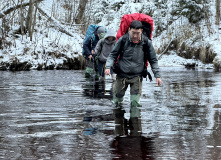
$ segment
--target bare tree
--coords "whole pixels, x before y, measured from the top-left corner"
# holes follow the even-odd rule
[[[218,25],[219,25],[220,19],[220,0],[216,0],[216,20],[215,24]]]
[[[86,5],[88,1],[89,0],[80,0],[79,3],[78,9],[77,10],[77,14],[75,22],[77,24],[81,24],[82,19],[85,11]]]
[[[26,20],[26,27],[28,31],[31,42],[32,40],[32,32],[31,27],[32,29],[33,15],[33,0],[30,0],[29,3],[29,8]]]
[[[23,0],[21,0],[20,14],[20,23],[21,27],[20,25],[21,35],[25,34],[24,33],[24,18],[23,7],[22,2],[23,4]],[[22,37],[23,39],[23,36]]]
[[[34,30],[34,27],[36,23],[36,18],[37,12],[38,4],[39,3],[35,2],[35,9],[34,18],[31,28],[31,32],[33,35]],[[32,37],[32,36],[31,35],[31,37]]]
[[[76,0],[74,0],[73,9],[72,11],[73,17],[72,23],[76,22],[75,21],[75,15],[76,17],[75,12],[76,2],[77,4]]]

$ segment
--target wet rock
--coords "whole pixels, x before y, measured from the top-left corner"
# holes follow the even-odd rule
[[[3,71],[7,70],[9,66],[9,63],[3,62],[1,62],[0,66],[0,70]]]
[[[43,68],[43,65],[42,64],[38,64],[37,68],[35,69],[40,70],[44,69]]]
[[[59,64],[56,66],[56,70],[63,70],[67,69],[68,71],[69,67],[68,66],[61,64]]]
[[[7,67],[5,66],[0,66],[0,70],[2,71],[6,71],[7,69]]]
[[[11,63],[9,66],[9,70],[12,71],[29,71],[32,66],[29,62],[21,62],[17,59],[15,58]]]
[[[44,68],[47,70],[54,70],[55,69],[55,65],[53,64],[51,64],[47,66]]]
[[[85,63],[86,65],[85,59],[81,56],[80,56],[73,58],[69,58],[67,57],[63,64],[63,67],[61,68],[66,69],[74,69],[76,70],[81,69],[85,69]]]
[[[198,65],[195,63],[186,63],[188,64],[184,64],[187,69],[193,69]]]

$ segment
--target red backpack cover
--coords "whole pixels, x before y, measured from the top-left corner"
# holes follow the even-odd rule
[[[149,16],[145,14],[139,13],[135,13],[131,14],[125,14],[121,19],[120,27],[117,33],[116,38],[116,43],[118,39],[126,33],[127,33],[127,32],[132,21],[135,20],[141,21],[143,25],[143,34],[144,34],[150,39],[152,38],[153,24],[153,19]],[[146,63],[146,68],[148,65],[148,60]]]
[[[126,14],[121,18],[121,22],[120,27],[117,33],[116,37],[116,41],[122,36],[126,33],[127,33],[129,27],[132,21],[135,20],[141,21],[142,23],[145,22],[150,25],[149,26],[150,30],[148,34],[147,32],[147,36],[150,40],[152,38],[153,24],[153,19],[149,16],[145,14],[139,13],[135,13],[131,14]],[[145,32],[145,29],[144,30]]]

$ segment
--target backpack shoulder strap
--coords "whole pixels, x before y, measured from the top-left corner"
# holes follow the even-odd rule
[[[146,56],[147,53],[148,55],[149,49],[149,43],[148,45],[149,41],[148,36],[147,38],[144,34],[143,36],[143,40],[144,42],[143,46],[143,50]]]
[[[98,57],[99,57],[102,51],[103,46],[104,44],[104,40],[106,39],[102,38],[101,40],[100,47],[100,52],[97,52],[99,53],[95,56]]]
[[[128,38],[128,34],[124,34],[126,35],[123,35],[121,43],[120,49],[119,53],[120,51],[120,56],[122,56],[124,52],[124,48],[127,40]]]
[[[104,42],[104,40],[106,39],[102,38],[101,40],[101,44],[103,48]]]
[[[91,37],[91,42],[95,40],[95,33],[93,33]]]
[[[148,46],[149,41],[148,43],[149,40],[147,36],[143,35],[143,39],[144,43],[143,45],[144,59],[145,66],[146,64],[148,59],[149,49],[149,44]]]
[[[149,47],[149,43],[148,45],[149,41],[148,36],[147,38],[144,34],[143,36],[144,44],[143,45],[144,59],[144,68],[143,75],[144,73],[143,77],[146,78],[147,75],[150,81],[152,81],[152,77],[150,73],[147,71],[148,61]]]

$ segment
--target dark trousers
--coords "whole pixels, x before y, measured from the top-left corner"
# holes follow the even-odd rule
[[[98,61],[98,71],[100,76],[104,77],[104,73],[106,68],[106,62],[104,62]],[[111,70],[111,75],[113,72],[111,68]]]
[[[131,106],[140,106],[140,98],[142,91],[142,77],[138,76],[137,77],[131,78],[123,78],[117,77],[114,88],[113,103],[118,104],[122,102],[123,100],[123,98],[128,87],[129,85],[130,87],[130,98]]]

